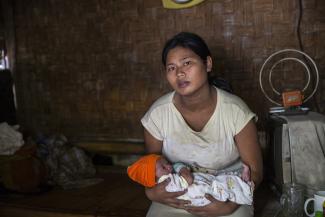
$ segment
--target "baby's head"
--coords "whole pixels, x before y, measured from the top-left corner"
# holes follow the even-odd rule
[[[172,166],[164,157],[159,157],[161,158],[157,159],[156,164],[156,169],[155,173],[156,177],[156,180],[160,178],[161,176],[166,175],[172,172],[173,167]]]
[[[171,172],[172,172],[172,165],[164,158],[159,155],[155,154],[151,154],[142,157],[130,166],[128,167],[127,172],[129,177],[133,180],[147,187],[152,187],[156,184],[156,180],[162,176],[162,175],[166,175]]]

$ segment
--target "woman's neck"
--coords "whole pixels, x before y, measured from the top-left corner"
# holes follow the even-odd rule
[[[178,95],[178,103],[182,108],[192,112],[194,112],[202,110],[207,109],[211,106],[215,107],[216,102],[215,98],[216,99],[215,94],[216,92],[212,86],[208,85],[203,87],[199,92],[198,90],[195,94],[188,96],[184,96]]]

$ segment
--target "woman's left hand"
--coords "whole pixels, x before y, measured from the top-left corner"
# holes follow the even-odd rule
[[[214,217],[228,215],[235,211],[235,210],[240,206],[232,202],[226,201],[228,202],[224,202],[216,200],[214,197],[208,194],[207,193],[206,198],[211,201],[211,203],[205,206],[200,207],[188,206],[185,207],[185,210],[194,215],[200,216],[203,217]]]

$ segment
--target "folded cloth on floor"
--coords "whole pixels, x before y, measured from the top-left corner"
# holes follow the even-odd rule
[[[3,123],[0,123],[0,155],[11,155],[13,154],[24,144],[23,137],[21,133],[17,131],[18,126],[13,127],[9,125],[5,122],[1,122]]]

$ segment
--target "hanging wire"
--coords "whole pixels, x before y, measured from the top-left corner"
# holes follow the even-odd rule
[[[296,29],[298,40],[300,50],[304,52],[304,50],[301,38],[301,33],[300,29],[302,17],[303,13],[302,0],[298,0],[299,10],[297,25],[297,29]]]
[[[301,37],[301,22],[303,14],[303,7],[302,0],[298,0],[299,11],[297,25],[296,31],[299,45],[300,50],[303,52],[304,52],[304,49]],[[318,113],[319,111],[320,113],[320,108],[317,102],[317,101],[316,97],[313,97],[313,102]],[[306,57],[303,54],[303,57],[306,63],[310,70],[312,67],[310,65],[310,64]]]

